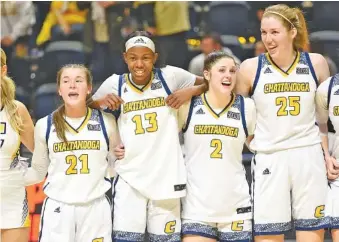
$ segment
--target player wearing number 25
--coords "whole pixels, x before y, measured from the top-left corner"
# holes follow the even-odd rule
[[[152,241],[180,241],[180,197],[186,196],[186,172],[178,134],[178,122],[177,118],[178,112],[167,105],[166,100],[171,93],[186,87],[191,88],[196,83],[203,83],[203,79],[177,67],[169,66],[161,68],[153,68],[158,56],[153,42],[147,32],[138,31],[130,35],[126,43],[124,57],[129,69],[130,73],[120,76],[114,74],[105,81],[93,97],[95,101],[110,93],[120,97],[124,102],[121,106],[118,124],[122,142],[125,148],[125,158],[116,162],[115,167],[117,175],[113,181],[114,188],[113,199],[114,209],[113,236],[116,241],[143,241],[146,225]]]
[[[109,166],[107,159],[110,145],[119,139],[114,118],[110,115],[105,114],[98,110],[88,108],[86,102],[92,89],[92,78],[90,72],[82,65],[66,65],[57,74],[58,93],[62,97],[64,104],[54,112],[38,121],[35,130],[35,148],[32,160],[32,167],[26,172],[26,179],[28,183],[33,183],[37,180],[43,180],[48,170],[48,175],[43,188],[47,197],[43,203],[39,238],[39,242],[72,242],[76,241],[87,242],[96,242],[111,241],[112,226],[111,207],[110,202],[104,194],[111,188],[108,171]]]
[[[261,23],[261,34],[262,40],[268,52],[257,57],[246,60],[241,64],[237,79],[236,88],[239,94],[246,96],[250,95],[255,103],[257,114],[257,123],[253,140],[250,145],[251,149],[257,151],[253,161],[253,172],[254,232],[256,236],[255,241],[283,241],[283,233],[291,228],[291,214],[294,220],[298,241],[323,241],[324,228],[328,225],[324,213],[327,190],[326,170],[319,132],[319,128],[315,124],[315,95],[317,86],[329,76],[328,66],[323,56],[319,54],[303,52],[308,44],[308,36],[305,20],[301,10],[280,4],[268,7],[265,11]]]
[[[1,237],[0,241],[9,242],[28,242],[30,221],[24,181],[23,171],[19,157],[19,151],[21,142],[31,151],[33,151],[34,143],[33,137],[34,127],[31,118],[27,109],[21,102],[14,100],[15,96],[15,86],[13,81],[7,76],[6,53],[1,48],[1,69],[0,118],[0,200],[0,223]]]

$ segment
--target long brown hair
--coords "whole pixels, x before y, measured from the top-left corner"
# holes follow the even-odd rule
[[[53,122],[56,130],[57,136],[60,139],[65,142],[67,142],[65,132],[67,128],[64,118],[65,112],[65,105],[63,104],[54,112],[53,117]],[[84,65],[78,64],[67,64],[60,69],[57,74],[57,83],[58,89],[60,86],[61,76],[62,74],[65,69],[74,68],[81,69],[85,72],[86,76],[87,85],[92,86],[92,75],[88,68],[87,69]],[[91,98],[88,95],[87,99]]]
[[[296,27],[297,32],[296,36],[293,42],[293,46],[295,50],[308,50],[309,40],[307,26],[304,16],[303,12],[298,8],[292,8],[284,4],[276,4],[278,5],[273,5],[266,8],[264,12],[263,17],[274,16],[282,21],[283,25],[289,30]]]
[[[1,94],[0,99],[1,103],[0,104],[1,108],[5,108],[5,110],[10,118],[10,125],[11,125],[13,129],[17,130],[18,132],[22,131],[23,123],[22,119],[19,114],[18,111],[18,107],[15,101],[15,91],[16,89],[14,81],[9,77],[6,72],[5,76],[1,74]],[[7,57],[5,53],[1,47],[1,68],[7,65]]]

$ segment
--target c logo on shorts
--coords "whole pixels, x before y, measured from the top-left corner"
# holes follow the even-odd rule
[[[314,213],[315,218],[322,218],[324,217],[324,213],[323,213],[325,209],[325,205],[319,205],[321,206],[317,206],[315,210],[315,215]]]
[[[231,226],[231,230],[234,231],[243,231],[243,228],[244,220],[239,220],[241,221],[233,221]]]
[[[171,222],[167,222],[165,226],[164,232],[167,234],[171,234],[175,232],[176,221],[169,221]]]

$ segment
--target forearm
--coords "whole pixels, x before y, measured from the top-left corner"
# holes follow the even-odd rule
[[[24,176],[24,180],[25,186],[28,186],[39,183],[39,182],[43,181],[47,173],[48,167],[29,167],[25,173]]]
[[[321,143],[323,150],[325,156],[330,156],[329,149],[328,135],[328,131],[327,124],[325,123],[321,123],[323,124],[318,124],[319,126],[320,133],[321,139]]]
[[[190,88],[192,92],[192,96],[198,96],[207,91],[208,89],[208,85],[207,81],[204,80],[202,84],[201,82],[201,84],[190,87],[188,88]]]

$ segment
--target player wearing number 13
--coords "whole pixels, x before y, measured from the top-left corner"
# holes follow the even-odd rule
[[[315,96],[317,85],[330,75],[325,58],[319,54],[301,52],[307,47],[308,37],[305,20],[301,10],[280,4],[268,7],[265,11],[261,23],[261,36],[268,53],[259,56],[245,61],[241,64],[236,86],[236,91],[244,96],[251,95],[255,103],[257,112],[257,126],[250,147],[257,152],[253,160],[253,171],[254,232],[257,241],[282,241],[283,233],[291,228],[291,213],[294,220],[298,241],[322,241],[326,220],[324,216],[324,212],[327,189],[326,172],[324,158],[320,143],[319,129],[315,124]]]
[[[110,115],[104,114],[98,110],[87,108],[86,100],[92,89],[92,78],[88,69],[80,65],[67,65],[59,71],[57,76],[58,92],[65,104],[51,114],[39,120],[36,125],[35,132],[35,148],[32,160],[32,167],[27,171],[26,176],[27,183],[34,183],[38,180],[43,180],[48,170],[48,175],[43,188],[47,197],[43,204],[39,238],[39,242],[90,242],[111,241],[112,221],[110,201],[106,198],[105,194],[112,185],[108,177],[109,165],[107,159],[109,151],[109,143],[118,140],[115,119]]]
[[[119,130],[126,153],[125,158],[116,162],[115,169],[118,175],[113,182],[114,186],[113,200],[114,208],[113,238],[117,241],[143,241],[146,225],[152,241],[180,241],[180,198],[186,195],[186,172],[178,135],[178,129],[177,110],[173,109],[166,104],[166,98],[173,92],[186,87],[193,87],[195,83],[203,80],[182,69],[170,66],[158,69],[153,67],[158,55],[155,50],[155,45],[146,32],[138,31],[130,35],[125,45],[126,49],[124,55],[130,73],[121,76],[113,75],[106,80],[92,98],[96,100],[110,93],[120,96],[124,102],[121,106],[118,122]]]

